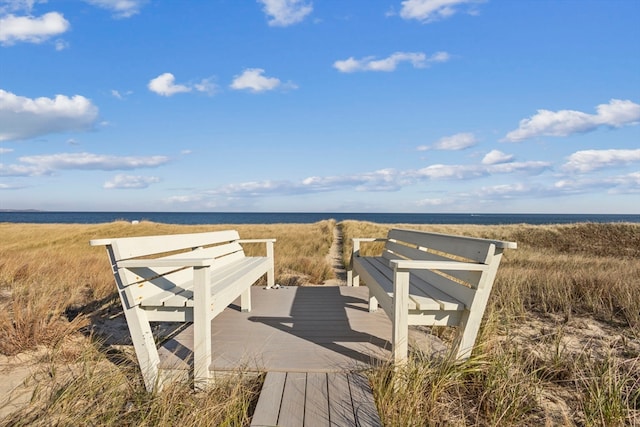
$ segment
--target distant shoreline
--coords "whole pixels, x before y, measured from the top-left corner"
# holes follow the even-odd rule
[[[623,222],[640,223],[640,214],[538,214],[478,213],[319,213],[305,212],[301,213],[289,212],[278,213],[274,212],[220,212],[216,213],[208,212],[77,212],[0,210],[0,222],[19,223],[38,223],[91,224],[108,223],[116,221],[149,221],[159,223],[182,225],[226,224],[264,224],[287,223],[313,223],[325,220],[334,220],[338,222],[347,220],[364,221],[383,224],[465,224],[488,225],[528,224],[534,225],[551,224],[562,224],[592,222],[602,223],[613,222]]]

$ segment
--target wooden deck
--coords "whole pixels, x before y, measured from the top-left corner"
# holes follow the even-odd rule
[[[330,426],[340,427],[357,426],[382,426],[368,381],[357,371],[388,362],[391,357],[391,323],[382,310],[372,313],[368,311],[368,291],[366,287],[319,286],[315,287],[287,287],[276,289],[252,288],[252,312],[240,312],[238,300],[212,321],[212,362],[210,367],[213,377],[235,371],[248,372],[268,372],[252,420],[252,427],[269,425],[305,427]],[[169,378],[186,374],[192,360],[193,332],[190,325],[159,348],[162,372]],[[430,337],[413,329],[410,333],[410,341],[428,351],[437,351],[443,347]]]
[[[267,290],[260,287],[252,287],[252,311],[248,313],[241,312],[238,304],[233,304],[212,321],[212,347],[213,357],[210,371],[217,372],[241,370],[267,372],[342,372],[358,370],[388,361],[390,357],[391,322],[381,310],[374,313],[368,312],[367,300],[368,290],[364,287],[351,287],[329,286],[325,287],[287,287]],[[190,326],[160,347],[161,369],[187,369],[192,353],[193,338],[192,327]]]

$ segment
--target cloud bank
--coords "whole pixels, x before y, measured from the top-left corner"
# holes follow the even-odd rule
[[[70,27],[70,23],[65,19],[63,15],[57,12],[49,12],[39,17],[25,16],[15,16],[11,14],[0,18],[0,43],[4,46],[9,46],[19,42],[33,43],[38,44],[67,31]]]
[[[333,66],[339,71],[343,73],[348,73],[368,71],[390,72],[395,70],[400,63],[404,62],[408,62],[415,68],[424,68],[434,63],[441,63],[446,62],[450,59],[450,55],[446,52],[438,52],[428,57],[425,53],[417,52],[395,52],[386,58],[380,59],[375,59],[375,57],[371,56],[360,59],[356,59],[352,57],[345,60],[339,60],[334,62]]]
[[[167,163],[171,160],[165,156],[150,156],[146,157],[124,156],[105,155],[89,153],[62,153],[46,155],[23,156],[18,159],[21,164],[7,165],[0,165],[0,176],[31,176],[46,175],[58,170],[101,170],[105,171],[120,170],[129,170],[141,168],[155,168]]]
[[[153,176],[136,176],[130,175],[118,174],[111,180],[104,183],[103,188],[108,189],[143,189],[148,187],[154,183],[160,182],[160,178]]]
[[[601,104],[596,107],[597,114],[590,114],[573,110],[567,110],[551,111],[542,109],[528,119],[521,120],[517,129],[508,133],[503,140],[511,142],[519,142],[528,139],[541,136],[569,136],[573,134],[591,132],[602,126],[615,127],[621,127],[627,125],[637,125],[640,121],[640,105],[628,100],[613,99],[607,104]]]
[[[98,108],[88,99],[80,95],[69,96],[57,95],[53,98],[42,97],[33,99],[17,95],[0,89],[0,141],[28,139],[52,133],[84,131],[92,128],[98,116]]]

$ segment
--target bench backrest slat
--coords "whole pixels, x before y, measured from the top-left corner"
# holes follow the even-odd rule
[[[245,256],[242,246],[237,240],[239,236],[236,230],[229,231],[160,236],[149,236],[104,240],[99,243],[110,245],[123,295],[126,299],[126,303],[131,307],[138,305],[148,298],[163,292],[173,290],[180,293],[182,289],[190,289],[193,272],[191,268],[162,267],[152,267],[118,268],[118,261],[144,256],[156,259],[205,258],[214,258],[216,266],[222,266]],[[171,255],[158,256],[167,253]]]
[[[504,248],[516,248],[515,243],[461,236],[444,235],[437,233],[423,232],[412,230],[393,229],[389,232],[382,256],[388,260],[401,259],[433,261],[453,261],[472,262],[488,265],[499,259]],[[432,270],[415,270],[411,273],[428,283],[435,288],[453,297],[463,303],[469,308],[473,305],[477,290],[492,282],[485,279],[486,274],[481,271],[453,270],[436,271]]]
[[[233,230],[224,231],[160,236],[153,236],[133,237],[112,239],[110,243],[113,245],[116,261],[144,256],[188,249],[202,246],[234,241],[239,239],[239,235],[237,231]]]
[[[430,250],[435,250],[438,252],[431,252],[423,247],[419,250],[416,246],[415,239],[412,239],[412,241],[402,245],[400,242],[391,240],[386,242],[384,250],[383,257],[390,259],[395,259],[402,258],[415,260],[436,261],[466,261],[466,258],[462,258],[456,253],[447,253],[444,251],[450,249],[439,247],[435,247],[436,243],[432,242],[428,243]],[[474,271],[457,270],[459,271],[447,271],[446,274],[455,278],[474,288],[478,286],[481,276],[480,272]],[[482,265],[488,261],[487,257],[492,255],[495,250],[490,243],[484,248],[485,254],[479,257],[483,258]],[[405,244],[412,244],[415,246],[408,246]],[[421,244],[426,243],[421,240]]]
[[[411,230],[393,229],[389,231],[388,238],[409,243],[414,245],[447,253],[472,261],[483,263],[487,263],[487,255],[492,244],[497,248],[511,248],[510,242],[497,241],[460,236],[454,236],[428,232],[419,232]]]

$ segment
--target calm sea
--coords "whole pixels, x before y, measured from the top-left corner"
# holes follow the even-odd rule
[[[25,223],[70,223],[91,224],[112,222],[117,220],[134,221],[144,220],[161,223],[194,225],[195,224],[262,224],[285,223],[313,223],[324,219],[369,221],[378,223],[397,224],[477,224],[488,225],[511,224],[561,224],[581,222],[629,222],[640,223],[640,215],[582,214],[468,214],[450,213],[446,214],[426,213],[417,214],[409,213],[223,213],[129,212],[0,212],[0,222]]]

